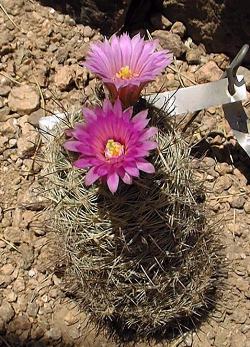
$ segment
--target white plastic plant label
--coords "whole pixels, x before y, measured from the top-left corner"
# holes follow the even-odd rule
[[[227,77],[217,81],[192,86],[178,89],[177,91],[172,91],[149,95],[144,97],[148,102],[152,102],[154,106],[160,109],[167,105],[171,104],[169,112],[171,116],[193,112],[208,108],[213,106],[217,106],[247,99],[247,95],[245,83],[243,83],[240,87],[235,86],[235,93],[232,97],[228,91],[228,81]],[[244,76],[238,75],[238,80],[242,81]]]

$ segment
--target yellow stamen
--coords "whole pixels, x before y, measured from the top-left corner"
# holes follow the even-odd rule
[[[139,75],[137,74],[132,72],[132,70],[128,67],[130,66],[124,66],[124,68],[123,66],[117,74],[116,72],[116,77],[123,79],[130,79],[134,77],[136,77]]]
[[[123,154],[124,154],[124,146],[118,142],[116,142],[112,139],[109,139],[107,142],[106,147],[104,153],[106,158],[108,159],[112,158],[116,158]]]

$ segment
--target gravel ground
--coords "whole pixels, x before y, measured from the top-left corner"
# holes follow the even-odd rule
[[[42,163],[36,162],[37,152],[41,145],[36,129],[41,117],[65,108],[69,111],[80,107],[86,95],[91,95],[96,82],[93,76],[79,65],[88,50],[89,42],[102,38],[99,33],[87,26],[76,24],[73,19],[50,8],[41,6],[37,1],[3,0],[0,11],[0,284],[0,346],[116,346],[102,335],[96,336],[96,331],[86,324],[86,313],[80,312],[74,301],[65,294],[61,281],[52,264],[55,235],[46,228],[45,202],[36,195],[40,180],[39,174]],[[194,159],[198,177],[206,179],[207,197],[213,213],[222,223],[221,239],[226,248],[226,255],[229,265],[227,284],[221,301],[203,324],[195,332],[187,334],[184,341],[175,341],[171,346],[216,347],[250,347],[250,161],[236,143],[224,118],[221,108],[211,108],[201,112],[193,124],[191,135],[187,134],[194,147],[193,151],[199,159]],[[228,58],[223,54],[206,54],[205,46],[196,44],[187,36],[185,27],[181,22],[171,23],[164,17],[165,30],[156,30],[152,36],[159,38],[161,45],[172,49],[176,58],[172,66],[147,89],[153,91],[159,90],[163,83],[168,90],[218,79],[228,64]],[[249,71],[244,69],[249,90],[250,88]],[[250,103],[246,101],[245,105],[250,113]]]

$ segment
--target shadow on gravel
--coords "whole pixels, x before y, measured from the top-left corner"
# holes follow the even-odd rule
[[[118,31],[128,32],[132,33],[143,28],[151,29],[150,18],[161,11],[163,2],[162,0],[127,0],[123,1],[119,0],[114,1],[98,0],[39,0],[42,5],[51,7],[60,13],[67,14],[73,18],[76,22],[85,25],[89,25],[93,28],[100,29],[102,34],[109,36]]]
[[[207,53],[222,53],[222,52],[232,58],[236,55],[243,44],[249,43],[250,37],[250,11],[249,0],[205,0],[207,1],[199,0],[169,0],[164,2],[167,3],[163,11],[167,18],[172,22],[179,21],[183,22],[186,25],[188,34],[194,41],[196,43],[202,42],[206,47]],[[243,63],[250,66],[250,51]]]
[[[64,14],[68,14],[74,16],[75,18],[74,11],[74,5],[73,7],[69,5],[68,5],[66,0],[39,0],[40,3],[44,6],[48,6],[55,9],[57,11]]]
[[[222,149],[218,147],[212,146],[204,139],[201,141],[192,148],[191,155],[196,158],[201,158],[205,156],[211,157],[220,163],[225,162],[232,165],[240,171],[245,177],[249,184],[250,180],[250,159],[243,149],[242,149],[238,143],[234,146],[230,143],[225,145]]]
[[[176,0],[166,1],[163,7],[163,0],[120,0],[113,1],[101,0],[39,0],[42,5],[51,7],[64,14],[69,14],[76,22],[96,28],[100,27],[102,34],[109,36],[116,32],[124,25],[123,31],[133,32],[145,28],[150,30],[161,29],[162,25],[160,17],[156,20],[157,14],[164,13],[172,22],[179,21],[183,22],[187,27],[188,33],[196,43],[202,42],[206,47],[208,53],[222,52],[233,58],[244,44],[248,43],[250,36],[249,25],[250,21],[249,16],[250,13],[249,0],[240,0],[236,2],[233,0],[222,0],[218,1],[221,11],[219,15],[214,14],[213,7],[217,0],[208,0],[206,5],[204,1],[198,0],[193,1],[181,0]],[[245,66],[250,66],[250,50],[244,62]],[[159,22],[157,25],[155,21]]]
[[[0,334],[0,347],[50,347],[54,346],[63,347],[73,347],[77,346],[76,344],[63,342],[60,340],[51,340],[47,339],[47,340],[42,338],[40,339],[28,339],[26,340],[19,337],[13,334]]]

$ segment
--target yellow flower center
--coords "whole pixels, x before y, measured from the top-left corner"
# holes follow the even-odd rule
[[[138,74],[132,72],[132,70],[128,67],[130,66],[123,66],[117,74],[116,72],[116,77],[123,79],[130,79],[134,77],[138,77]]]
[[[115,142],[113,139],[109,139],[107,142],[104,153],[106,158],[108,159],[115,158],[119,157],[120,155],[124,154],[124,145],[120,144],[119,142]]]

